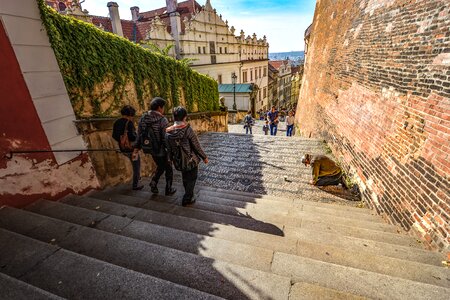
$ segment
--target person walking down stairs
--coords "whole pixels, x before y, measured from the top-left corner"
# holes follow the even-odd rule
[[[182,172],[182,179],[185,192],[182,201],[182,205],[184,206],[195,203],[194,190],[198,174],[198,165],[201,160],[206,164],[208,164],[208,159],[200,144],[197,136],[194,131],[186,121],[187,116],[187,112],[185,108],[180,106],[173,109],[174,125],[166,129],[166,143],[169,156],[174,165],[177,170]]]
[[[254,121],[251,114],[251,111],[248,111],[248,112],[244,119],[244,128],[246,129],[246,133],[247,135],[250,131],[250,134],[252,134],[252,127],[254,123]]]
[[[137,138],[137,134],[134,125],[134,118],[136,111],[132,106],[126,105],[121,109],[121,113],[122,117],[114,122],[113,126],[113,130],[112,137],[118,142],[121,153],[130,159],[132,166],[133,171],[132,188],[134,190],[139,190],[143,189],[143,185],[139,185],[140,175],[140,170],[141,164],[140,159],[139,150],[136,146]]]
[[[173,195],[176,191],[176,189],[172,188],[173,176],[173,170],[171,165],[168,160],[167,152],[164,141],[165,139],[165,130],[170,122],[163,115],[166,102],[165,100],[159,97],[155,97],[150,104],[150,111],[144,113],[140,120],[138,128],[139,136],[139,140],[138,144],[142,149],[144,153],[151,155],[157,166],[156,171],[150,183],[151,192],[155,194],[159,192],[157,185],[160,178],[165,172],[166,180],[165,195]]]

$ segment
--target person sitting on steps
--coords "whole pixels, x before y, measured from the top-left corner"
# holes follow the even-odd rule
[[[311,185],[320,186],[326,186],[342,184],[343,189],[347,189],[347,188],[341,168],[331,159],[324,155],[311,155],[307,153],[301,159],[302,163],[306,166],[310,165],[312,169],[312,179],[310,182]]]
[[[157,185],[160,178],[165,171],[166,180],[165,195],[175,195],[176,189],[172,188],[173,176],[173,170],[170,162],[169,161],[165,144],[165,131],[169,123],[167,119],[163,114],[166,101],[159,97],[155,97],[150,104],[150,111],[144,113],[140,120],[138,128],[139,135],[139,146],[143,149],[144,153],[151,154],[152,157],[157,167],[156,171],[150,183],[151,192],[155,194],[159,192]]]
[[[180,106],[173,109],[174,125],[166,129],[166,142],[169,156],[176,169],[182,173],[182,179],[185,193],[182,199],[182,205],[184,206],[195,203],[194,190],[198,174],[198,165],[201,160],[206,164],[208,164],[208,159],[199,142],[197,136],[194,131],[186,121],[187,117],[187,110],[183,107]]]

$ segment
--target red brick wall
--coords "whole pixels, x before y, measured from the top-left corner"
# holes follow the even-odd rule
[[[317,4],[306,62],[305,74],[297,110],[297,119],[302,135],[325,138],[346,170],[359,181],[366,202],[393,223],[422,236],[432,248],[446,249],[450,243],[449,215],[450,131],[450,2],[445,0],[347,0],[343,1],[321,0]]]

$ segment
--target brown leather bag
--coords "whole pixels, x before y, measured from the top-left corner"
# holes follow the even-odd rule
[[[130,141],[129,142],[128,133],[128,125],[130,121],[128,120],[125,126],[124,132],[125,133],[120,136],[120,147],[121,151],[128,152],[132,152],[133,150],[133,148]]]

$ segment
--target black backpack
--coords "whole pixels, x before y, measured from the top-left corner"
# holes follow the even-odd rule
[[[170,145],[174,146],[171,152],[172,153],[172,157],[171,158],[174,166],[176,170],[186,172],[186,171],[190,171],[197,167],[197,163],[193,158],[193,157],[189,155],[181,145],[183,140],[186,138],[187,131],[189,127],[189,124],[182,138],[174,139],[173,140],[173,144],[175,145]]]
[[[153,129],[152,125],[158,122],[160,123],[162,119],[158,119],[160,120],[150,123],[144,123],[144,129],[141,133],[141,139],[142,143],[141,145],[143,152],[147,154],[151,154],[153,156],[162,156],[164,155],[163,151],[164,149],[163,145],[164,139],[160,133],[160,140],[158,143],[158,139],[156,134]]]

